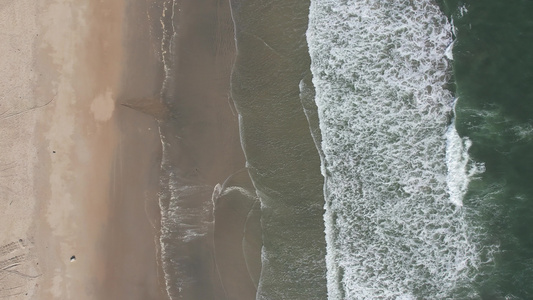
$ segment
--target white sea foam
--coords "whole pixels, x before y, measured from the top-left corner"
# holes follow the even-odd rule
[[[162,155],[161,168],[162,172],[161,185],[164,189],[160,194],[159,202],[161,214],[161,230],[159,242],[161,249],[161,258],[168,298],[173,299],[173,288],[181,291],[194,283],[194,279],[180,269],[173,257],[176,251],[174,242],[187,243],[195,239],[201,238],[207,235],[212,224],[212,203],[207,201],[201,206],[191,206],[186,197],[199,193],[207,193],[213,188],[206,186],[188,186],[178,183],[179,178],[172,170],[172,166],[169,162],[166,139],[159,123],[159,131],[162,147]],[[162,34],[160,49],[160,55],[165,75],[160,92],[161,100],[173,92],[169,88],[169,84],[173,79],[171,70],[173,63],[173,48],[177,34],[177,29],[175,25],[177,0],[164,0],[160,20]]]
[[[446,58],[450,59],[448,60],[453,60],[453,52],[454,42],[452,41],[448,47],[446,49],[445,54]]]
[[[170,299],[174,299],[171,292],[172,287],[179,290],[185,289],[194,284],[195,280],[187,271],[177,264],[175,257],[176,253],[180,246],[200,238],[206,238],[213,225],[213,211],[212,202],[206,201],[200,206],[191,206],[188,196],[196,195],[202,193],[207,195],[214,189],[209,186],[186,186],[178,184],[175,173],[170,172],[168,175],[163,177],[162,185],[168,187],[168,195],[161,195],[160,203],[161,213],[161,233],[160,237],[161,253],[161,259],[163,263],[163,270],[165,274],[166,287],[167,293]],[[167,197],[169,201],[168,206],[164,206],[162,202]]]
[[[466,162],[467,140],[461,140],[454,130],[447,130],[454,97],[445,87],[450,72],[445,53],[452,41],[451,26],[433,1],[377,1],[312,0],[307,36],[312,60],[312,69],[323,139],[322,145],[326,182],[326,228],[329,299],[443,299],[452,297],[457,290],[468,285],[472,279],[470,273],[479,263],[477,248],[470,238],[470,231],[460,205],[467,183]]]
[[[160,18],[160,22],[162,30],[161,46],[160,50],[161,52],[161,60],[163,64],[163,68],[165,75],[162,85],[160,97],[164,98],[164,94],[163,94],[166,90],[168,82],[172,79],[170,69],[172,64],[172,60],[174,39],[176,38],[177,32],[174,24],[175,20],[175,12],[176,0],[168,0],[163,3],[163,10]],[[170,22],[171,26],[169,29],[165,27],[166,22]],[[170,12],[170,17],[166,16]]]
[[[466,166],[468,162],[468,150],[472,143],[468,139],[462,140],[455,129],[454,124],[452,124],[449,128],[446,135],[447,139],[446,160],[448,169],[447,180],[448,188],[450,195],[450,201],[456,205],[461,206],[463,205],[462,200],[467,188],[469,181]]]
[[[176,262],[175,255],[180,246],[199,238],[206,238],[213,226],[213,210],[214,204],[210,201],[205,201],[200,205],[191,205],[198,201],[191,201],[188,197],[203,194],[208,197],[209,193],[216,193],[212,186],[204,185],[186,185],[173,170],[173,165],[169,162],[166,138],[162,132],[160,123],[159,128],[159,133],[162,146],[162,158],[161,163],[162,177],[160,183],[163,188],[159,196],[159,203],[161,215],[161,229],[159,241],[161,249],[161,255],[162,267],[164,274],[167,294],[170,299],[174,299],[171,290],[176,289],[180,291],[194,284],[195,279],[188,274],[186,269],[182,270]]]
[[[466,8],[466,4],[463,4],[459,9],[459,17],[463,17],[468,11],[467,6]]]
[[[472,144],[472,142],[466,137],[461,138],[458,133],[455,127],[455,122],[452,122],[446,133],[446,163],[448,171],[447,176],[447,184],[451,202],[458,206],[463,206],[463,197],[467,191],[468,185],[474,176],[483,172],[484,172],[484,165],[480,163],[471,162],[468,151]]]

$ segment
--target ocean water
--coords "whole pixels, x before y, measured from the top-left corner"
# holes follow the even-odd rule
[[[260,214],[261,222],[251,227],[262,243],[261,259],[245,263],[258,272],[249,279],[257,289],[255,299],[533,299],[533,136],[533,51],[533,2],[524,0],[509,2],[489,0],[483,2],[448,0],[353,1],[337,0],[231,0],[230,4],[237,52],[236,61],[219,72],[231,72],[231,96],[238,118],[246,169],[232,169],[227,180],[197,175],[197,165],[190,164],[183,138],[194,140],[193,128],[199,124],[185,119],[192,106],[177,104],[186,86],[179,86],[184,60],[172,61],[180,46],[176,41],[180,34],[179,21],[184,2],[169,0],[156,2],[152,8],[158,13],[154,27],[161,32],[160,51],[167,78],[162,84],[162,95],[173,114],[160,128],[164,150],[161,202],[162,218],[162,260],[168,292],[172,299],[227,299],[222,293],[227,278],[215,279],[216,257],[211,250],[217,225],[216,198],[235,194],[255,214]],[[210,169],[206,162],[200,169]]]
[[[531,3],[526,1],[507,3],[495,1],[474,2],[392,1],[312,1],[308,37],[322,140],[323,174],[325,178],[328,291],[328,299],[528,299],[533,296],[532,237],[533,200],[529,183],[531,179],[531,53]]]
[[[533,87],[530,82],[533,77],[533,55],[531,51],[533,30],[531,19],[533,5],[532,1],[516,1],[508,3],[496,1],[485,1],[481,3],[473,1],[443,1],[442,8],[453,21],[454,30],[453,67],[457,102],[456,107],[456,125],[459,135],[470,138],[471,146],[468,152],[473,163],[483,163],[484,171],[471,182],[463,201],[472,216],[470,222],[485,233],[475,238],[484,249],[493,249],[491,260],[476,272],[475,288],[482,299],[531,299],[533,295],[533,192],[531,184],[533,173],[533,147],[532,114]]]
[[[334,1],[314,1],[311,6],[310,25],[307,33],[312,61],[312,69],[322,136],[323,174],[325,178],[326,213],[325,218],[328,247],[328,296],[332,299],[437,299],[470,297],[476,291],[469,291],[473,274],[482,262],[479,253],[480,246],[471,238],[476,232],[469,225],[462,201],[467,183],[473,173],[464,170],[466,141],[457,136],[452,119],[453,95],[446,87],[451,75],[446,50],[452,41],[451,27],[446,17],[433,1],[360,1],[356,2]]]

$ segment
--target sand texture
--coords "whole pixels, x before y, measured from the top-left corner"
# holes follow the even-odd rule
[[[153,169],[146,178],[137,171],[159,163],[159,140],[148,131],[155,121],[139,114],[118,120],[116,103],[122,59],[122,30],[124,7],[122,1],[3,0],[0,4],[0,66],[3,71],[0,81],[0,224],[0,299],[163,299],[156,253],[157,220],[158,213],[148,201],[156,202],[157,173]],[[124,151],[124,146],[133,147],[132,137],[150,141],[135,151]],[[123,213],[124,201],[128,201],[129,212]],[[135,123],[134,131],[125,122]],[[141,225],[128,227],[136,221]]]
[[[34,237],[30,232],[36,201],[33,191],[33,170],[36,160],[36,149],[33,144],[34,131],[38,110],[33,108],[43,103],[44,99],[35,99],[32,89],[36,75],[33,70],[32,59],[34,53],[33,44],[37,34],[36,5],[33,0],[11,0],[0,2],[0,69],[3,73],[0,77],[0,299],[26,299],[32,295],[41,273],[37,265],[34,248]]]

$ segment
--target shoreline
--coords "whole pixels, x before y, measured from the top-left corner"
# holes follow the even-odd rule
[[[0,80],[0,120],[3,124],[0,152],[6,161],[2,160],[0,190],[6,200],[1,202],[0,228],[8,228],[0,237],[0,266],[7,275],[0,279],[0,295],[20,299],[169,299],[167,285],[176,279],[165,276],[162,226],[168,226],[159,210],[175,204],[176,198],[161,199],[162,189],[177,187],[160,182],[168,169],[161,164],[163,147],[169,146],[168,154],[181,174],[208,189],[193,196],[195,205],[211,204],[210,222],[218,218],[218,225],[209,225],[207,238],[192,244],[183,244],[180,253],[169,250],[167,259],[199,255],[207,260],[190,270],[199,282],[189,295],[209,295],[213,298],[236,297],[244,300],[255,294],[260,268],[261,240],[257,199],[248,195],[255,194],[247,176],[236,115],[230,96],[230,76],[236,53],[229,2],[214,0],[206,6],[190,1],[174,9],[193,12],[180,20],[180,47],[174,57],[180,64],[174,84],[181,94],[159,99],[165,72],[158,33],[163,7],[151,6],[145,2],[125,3],[121,0],[93,3],[80,0],[43,0],[39,2],[20,0],[0,7],[0,34],[12,31],[25,40],[0,47],[10,57],[1,61],[13,74]],[[8,95],[16,82],[23,83],[22,88]],[[198,19],[194,16],[215,16],[214,20]],[[232,208],[237,204],[241,212],[235,217]],[[209,290],[202,291],[202,282],[205,278]],[[239,189],[248,190],[243,194],[232,194]],[[235,173],[242,174],[229,181]]]
[[[249,182],[244,155],[241,144],[238,120],[230,93],[230,78],[236,54],[235,39],[229,1],[215,0],[207,2],[183,1],[174,7],[165,7],[162,20],[164,31],[162,47],[167,75],[161,96],[170,113],[160,124],[164,152],[163,177],[163,188],[161,197],[163,262],[166,275],[168,293],[172,297],[187,299],[254,299],[260,262],[261,236],[256,229],[246,232],[244,227],[253,223],[259,225],[259,215],[256,208],[251,218],[247,218],[255,202],[255,191]],[[236,172],[244,175],[235,177]],[[171,29],[177,29],[175,36]]]
[[[161,215],[159,207],[160,171],[162,148],[158,127],[158,120],[164,113],[158,114],[164,108],[160,105],[154,105],[162,76],[162,66],[158,58],[158,54],[153,47],[153,40],[147,12],[150,9],[145,1],[135,1],[124,5],[125,14],[122,47],[127,51],[122,56],[122,68],[118,83],[115,115],[120,137],[113,165],[112,188],[111,193],[116,202],[111,209],[113,228],[104,235],[106,245],[105,258],[109,264],[114,264],[115,268],[106,274],[106,299],[168,299],[163,269],[161,265],[161,251],[159,241],[161,229]]]

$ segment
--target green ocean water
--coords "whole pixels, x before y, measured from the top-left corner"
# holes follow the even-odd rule
[[[456,95],[456,126],[460,135],[469,138],[472,143],[469,154],[474,163],[484,163],[485,172],[477,175],[470,184],[464,202],[474,229],[479,231],[480,242],[486,263],[478,272],[475,283],[482,299],[533,299],[533,50],[533,1],[447,1],[441,2],[443,9],[451,18],[455,27],[455,42],[453,50],[453,66]]]

